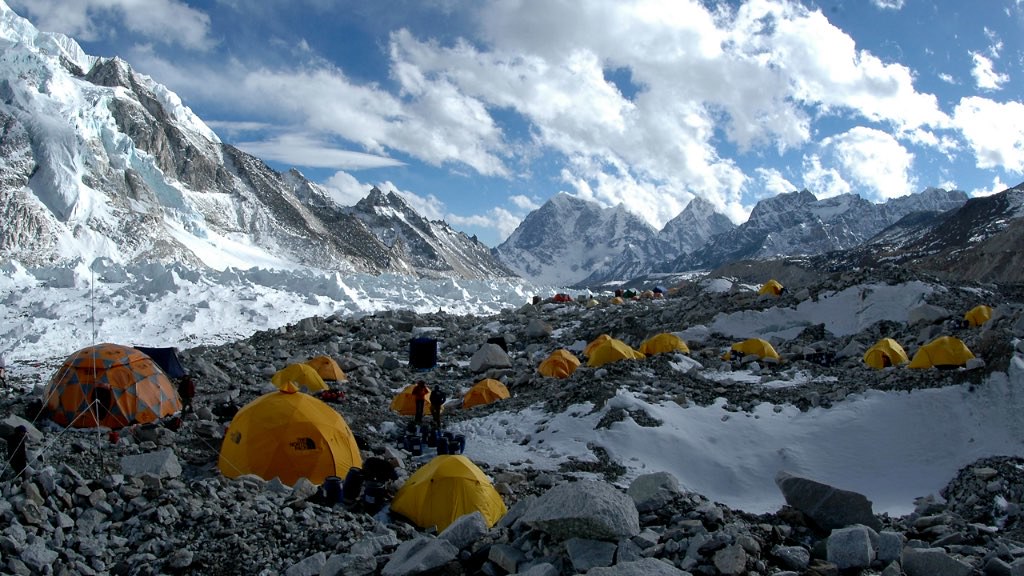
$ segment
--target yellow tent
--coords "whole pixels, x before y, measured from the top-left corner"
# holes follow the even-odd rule
[[[612,339],[609,334],[604,333],[599,335],[593,340],[587,344],[583,351],[584,357],[588,357],[592,354],[593,350],[600,346],[602,344]]]
[[[670,352],[676,352],[687,353],[691,352],[685,342],[676,335],[669,333],[660,333],[645,340],[639,347],[639,351],[648,356],[661,353]]]
[[[570,376],[580,365],[580,360],[572,353],[565,349],[558,349],[551,353],[538,367],[538,372],[545,377],[566,378]]]
[[[621,297],[615,296],[617,297],[613,297],[610,301],[611,304],[621,305],[625,303],[625,300]]]
[[[977,327],[984,324],[991,319],[992,312],[992,308],[986,305],[979,305],[967,312],[964,317],[970,327]]]
[[[283,390],[286,384],[292,383],[299,387],[303,387],[311,392],[315,392],[330,389],[314,368],[307,364],[299,364],[292,364],[277,372],[273,375],[271,381],[279,390]]]
[[[730,350],[723,355],[723,360],[731,360],[733,351],[738,352],[745,356],[746,355],[754,354],[762,358],[772,358],[777,360],[781,359],[778,354],[769,342],[759,338],[753,338],[733,344]]]
[[[463,408],[468,408],[479,405],[491,403],[501,399],[506,399],[511,396],[506,386],[498,380],[488,378],[482,380],[477,383],[464,395],[463,402]]]
[[[230,423],[220,450],[218,467],[225,476],[233,478],[246,474],[255,474],[267,480],[279,477],[284,484],[292,485],[303,476],[316,484],[322,483],[327,476],[345,477],[350,467],[361,467],[362,463],[359,449],[352,433],[342,416],[328,405],[313,396],[299,393],[293,384],[286,383],[283,390],[271,392],[257,398],[239,410]]]
[[[895,366],[903,364],[909,361],[907,354],[899,343],[890,338],[882,338],[864,353],[863,361],[872,368],[881,369],[887,366]]]
[[[637,351],[621,340],[613,339],[609,339],[592,350],[588,360],[588,366],[593,367],[599,367],[605,364],[622,360],[632,360],[645,358],[644,354]]]
[[[312,358],[305,363],[313,368],[324,381],[347,381],[347,376],[343,371],[335,360],[329,356],[323,355]]]
[[[920,369],[933,367],[949,367],[964,366],[968,360],[975,358],[973,354],[962,341],[954,337],[944,336],[935,339],[919,348],[907,368]]]
[[[413,473],[396,494],[391,505],[391,511],[400,514],[422,528],[436,527],[441,532],[461,516],[480,510],[488,527],[492,527],[508,510],[491,483],[479,468],[463,455],[439,455]]]
[[[416,412],[415,407],[415,398],[412,393],[416,384],[411,384],[406,387],[394,397],[390,405],[390,409],[402,415],[409,416],[414,416]],[[429,398],[429,387],[427,395],[424,401],[424,415],[430,415],[431,405]]]
[[[784,288],[777,280],[771,279],[760,288],[758,293],[762,295],[766,294],[776,296],[780,295]]]

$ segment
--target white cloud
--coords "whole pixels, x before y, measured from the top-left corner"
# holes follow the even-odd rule
[[[513,195],[508,198],[509,201],[517,207],[521,209],[530,211],[538,209],[541,205],[537,199],[528,197],[524,195]]]
[[[413,192],[400,190],[392,183],[389,181],[377,185],[382,191],[394,191],[399,195],[420,215],[429,220],[444,220],[446,217],[446,204],[436,196],[432,194],[420,195]]]
[[[756,171],[760,186],[765,192],[764,197],[768,197],[791,192],[796,191],[797,187],[784,177],[780,171],[774,168],[757,168]],[[759,194],[756,196],[761,199],[762,195]]]
[[[992,181],[991,187],[986,189],[978,189],[972,190],[968,195],[972,197],[980,197],[993,195],[1002,192],[1011,187],[1002,181],[1000,177],[996,176]]]
[[[823,166],[821,159],[818,155],[813,154],[803,157],[803,170],[804,188],[810,191],[819,199],[832,197],[851,192],[851,186],[835,168],[827,168]]]
[[[484,230],[489,229],[497,232],[497,244],[503,241],[521,224],[522,218],[514,215],[506,209],[496,207],[483,214],[468,216],[461,216],[453,214],[448,214],[446,221],[453,225]]]
[[[339,171],[326,180],[323,185],[334,201],[340,206],[352,206],[367,195],[373,186],[360,182],[353,176],[343,171]]]
[[[827,139],[822,142],[822,147],[833,155],[847,180],[852,182],[859,191],[868,198],[879,201],[902,196],[915,192],[916,183],[910,175],[914,156],[889,134],[875,129],[863,127],[856,127],[844,133]]]
[[[976,157],[976,167],[983,169],[999,168],[1019,174],[1024,173],[1024,104],[1015,101],[1000,103],[981,97],[970,97],[961,99],[954,111],[954,121],[971,147]]]
[[[872,4],[874,4],[877,8],[885,10],[901,10],[905,4],[905,0],[871,0]]]
[[[273,160],[297,167],[309,167],[347,169],[358,169],[401,166],[405,163],[389,157],[339,149],[326,141],[313,135],[302,133],[286,133],[263,140],[240,142],[235,145],[240,149],[264,160]]]
[[[9,5],[23,15],[30,16],[39,30],[58,32],[86,41],[114,36],[126,30],[148,40],[196,50],[206,50],[216,44],[210,35],[210,20],[207,14],[176,0],[9,0]]]
[[[950,74],[946,73],[939,73],[938,78],[947,84],[956,85],[957,83],[956,79]]]
[[[1000,90],[1003,84],[1010,80],[1008,75],[995,72],[992,60],[982,54],[975,52],[970,52],[974,64],[971,72],[976,81],[976,85],[981,89],[992,90]]]

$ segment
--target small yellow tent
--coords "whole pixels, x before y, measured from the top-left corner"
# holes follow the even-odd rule
[[[589,358],[592,353],[592,351],[607,341],[611,340],[611,335],[604,333],[598,336],[593,340],[587,344],[583,351],[583,356]]]
[[[740,353],[744,356],[752,354],[759,356],[761,358],[772,358],[777,360],[781,359],[778,354],[770,343],[765,340],[758,338],[753,338],[733,344],[730,350],[723,355],[723,360],[731,360],[733,351]]]
[[[905,363],[909,361],[907,354],[900,344],[891,338],[882,338],[864,353],[863,361],[869,366],[876,369],[881,369],[887,366],[897,366]]]
[[[593,367],[599,367],[606,364],[622,360],[633,360],[645,358],[644,354],[637,351],[621,340],[613,339],[609,339],[592,350],[588,360],[588,366]]]
[[[782,284],[775,280],[771,279],[760,288],[758,293],[761,295],[768,295],[777,296],[781,294],[784,288]]]
[[[479,405],[485,404],[489,404],[498,400],[510,398],[510,393],[506,386],[498,380],[488,378],[482,380],[477,383],[464,395],[463,402],[463,408],[468,408]]]
[[[315,392],[330,389],[321,377],[313,367],[307,364],[298,363],[300,364],[292,364],[277,372],[273,375],[271,381],[279,390],[283,390],[286,384],[292,383],[299,387],[305,388],[311,392]]]
[[[933,367],[951,367],[964,366],[968,360],[975,358],[973,354],[962,341],[954,337],[944,336],[935,339],[919,348],[907,368],[921,369]]]
[[[342,416],[332,408],[315,397],[297,392],[297,388],[289,382],[284,385],[284,389],[264,394],[240,409],[231,421],[222,444],[217,466],[226,477],[233,478],[246,474],[255,474],[268,480],[278,477],[287,485],[292,485],[300,478],[304,477],[317,484],[322,483],[327,476],[345,477],[350,467],[361,467],[362,463],[359,449],[352,433]]]
[[[639,347],[639,351],[648,356],[661,353],[672,352],[679,352],[688,354],[690,350],[684,341],[676,335],[669,333],[660,333],[645,340]]]
[[[394,397],[390,405],[391,410],[405,416],[414,416],[416,412],[415,405],[415,398],[412,393],[416,384],[411,384],[406,387]],[[431,408],[431,404],[429,398],[429,387],[427,395],[424,401],[424,414],[430,414]]]
[[[551,353],[538,367],[538,372],[545,377],[566,378],[570,376],[580,365],[580,360],[572,353],[565,349],[558,349]]]
[[[611,304],[620,305],[625,304],[625,300],[621,297],[617,296],[613,297],[610,301]]]
[[[475,464],[463,455],[439,455],[413,473],[396,494],[391,505],[391,511],[400,514],[422,528],[436,527],[441,532],[461,516],[480,510],[488,527],[492,527],[507,511],[505,504],[489,480]]]
[[[964,317],[970,327],[978,327],[984,324],[991,319],[993,309],[986,305],[979,305],[967,312]]]
[[[329,356],[323,355],[312,358],[305,363],[313,368],[324,381],[347,381],[347,376],[335,360]]]

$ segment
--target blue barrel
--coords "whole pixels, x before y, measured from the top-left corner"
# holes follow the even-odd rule
[[[373,505],[380,504],[384,502],[386,494],[386,490],[384,484],[373,481],[367,481],[364,486],[363,501],[368,504]]]
[[[440,455],[445,454],[449,454],[449,443],[447,438],[443,437],[439,437],[436,441],[437,454]]]
[[[455,434],[452,443],[449,447],[450,453],[454,453],[463,454],[465,449],[466,443],[466,438],[464,434]]]
[[[423,439],[425,443],[428,447],[435,447],[438,437],[438,433],[434,430],[424,429],[423,434]]]
[[[410,446],[409,450],[413,456],[417,456],[422,455],[423,451],[423,443],[419,437],[412,437],[410,441]]]

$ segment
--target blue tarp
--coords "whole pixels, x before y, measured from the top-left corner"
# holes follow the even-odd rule
[[[145,347],[135,346],[136,349],[145,354],[155,361],[169,378],[176,379],[186,375],[186,372],[180,363],[174,348],[169,347],[165,348]]]

